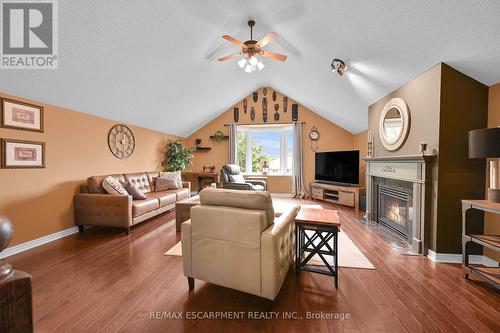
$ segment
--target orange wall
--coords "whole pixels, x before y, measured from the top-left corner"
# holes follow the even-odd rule
[[[120,160],[114,157],[109,150],[107,143],[107,135],[110,128],[118,122],[65,109],[0,93],[0,96],[44,106],[45,123],[45,132],[41,133],[0,128],[0,138],[20,139],[46,142],[46,169],[0,169],[0,214],[5,215],[12,220],[14,227],[14,237],[11,246],[28,241],[75,226],[73,216],[73,196],[82,182],[91,175],[131,172],[161,169],[162,150],[168,139],[177,139],[177,137],[135,126],[129,126],[133,132],[136,140],[136,147],[134,152],[128,159]]]
[[[234,123],[233,108],[238,106],[240,113],[239,124],[263,124],[262,115],[263,88],[258,89],[259,99],[255,104],[251,94],[246,97],[248,104],[247,115],[243,110],[243,100],[231,107],[206,125],[185,139],[184,143],[188,146],[194,146],[197,138],[202,139],[202,146],[212,146],[211,152],[195,152],[191,169],[195,171],[201,171],[203,166],[215,165],[217,171],[229,161],[228,141],[217,142],[209,140],[209,136],[214,134],[218,129],[228,135],[228,128],[223,125]],[[361,153],[360,158],[366,157],[366,149],[362,145],[363,139],[359,139],[359,147],[355,142],[355,136],[344,129],[322,117],[316,113],[299,104],[299,121],[305,122],[303,132],[304,139],[303,141],[304,167],[306,186],[314,179],[314,152],[311,148],[311,141],[309,137],[309,132],[314,125],[318,128],[320,135],[318,146],[318,151],[358,149],[365,149],[365,153]],[[277,97],[276,102],[272,101],[273,88],[266,88],[268,101],[268,123],[291,123],[291,105],[296,102],[289,97],[287,114],[283,112],[283,95],[276,90]],[[268,190],[273,193],[291,193],[291,176],[268,176]],[[280,121],[275,122],[273,116],[275,103],[279,104]],[[250,111],[251,106],[255,106],[256,114],[255,121],[251,122]],[[364,179],[364,172],[359,179]],[[366,132],[364,140],[366,147]]]
[[[489,88],[488,116],[488,127],[496,127],[500,126],[500,83],[498,83]],[[500,234],[500,216],[495,214],[491,214],[487,213],[485,217],[485,224],[484,228],[486,234]],[[494,252],[487,249],[485,249],[485,255],[489,256],[493,258],[498,261],[500,261],[500,255],[498,252]],[[489,182],[488,180],[487,185],[488,187]]]

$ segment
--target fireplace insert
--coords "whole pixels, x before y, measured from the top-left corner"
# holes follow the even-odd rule
[[[378,197],[378,222],[402,238],[408,241],[411,241],[412,235],[412,194],[409,190],[393,186],[378,184],[378,189],[377,193]]]

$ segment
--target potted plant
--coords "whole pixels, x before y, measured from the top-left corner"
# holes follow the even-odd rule
[[[166,149],[164,165],[167,171],[183,171],[187,166],[191,164],[192,154],[196,149],[195,147],[190,148],[186,148],[180,141],[175,141],[169,140],[167,144]]]
[[[217,130],[212,137],[212,139],[215,141],[219,141],[217,142],[223,141],[225,137],[224,134],[221,130]]]

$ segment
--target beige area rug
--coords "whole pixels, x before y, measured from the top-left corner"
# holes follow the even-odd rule
[[[371,263],[356,246],[344,232],[340,232],[339,235],[338,245],[339,247],[339,256],[338,265],[345,268],[368,269],[376,269]],[[182,249],[181,242],[178,242],[163,255],[172,256],[182,256]],[[319,256],[315,255],[309,262],[308,264],[315,265],[319,265],[323,266],[323,262]],[[329,263],[333,265],[333,259],[329,256],[325,256]]]

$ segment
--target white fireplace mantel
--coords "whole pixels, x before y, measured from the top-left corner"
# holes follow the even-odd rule
[[[377,222],[377,179],[383,178],[390,179],[394,179],[409,182],[413,184],[413,204],[415,215],[413,218],[413,228],[411,244],[413,252],[421,254],[425,254],[430,240],[424,238],[426,224],[429,228],[428,220],[430,219],[430,201],[432,185],[432,172],[431,168],[436,155],[414,155],[410,156],[386,156],[365,158],[367,165],[366,177],[367,193],[367,218],[371,221]]]

